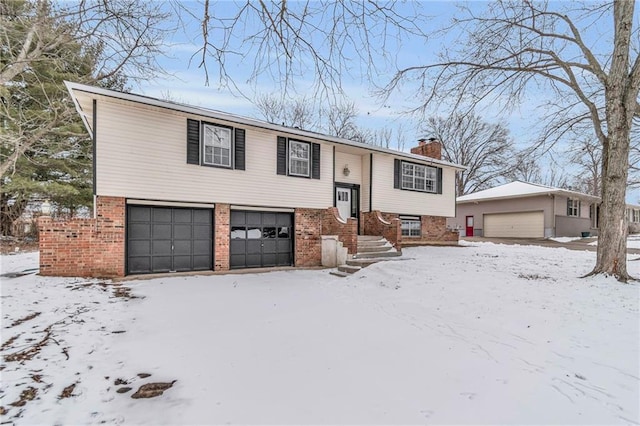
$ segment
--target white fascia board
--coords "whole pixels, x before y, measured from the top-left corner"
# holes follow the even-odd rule
[[[147,96],[121,92],[72,82],[64,81],[65,85],[70,92],[79,113],[84,118],[87,113],[82,111],[76,99],[76,91],[120,99],[173,110],[220,120],[229,121],[244,125],[262,128],[323,141],[355,147],[370,151],[377,152],[410,159],[429,164],[435,164],[460,170],[467,170],[468,167],[444,161],[409,153],[402,152],[336,137],[275,124],[264,121],[241,116],[206,108],[192,106],[174,102],[161,100]],[[89,124],[85,120],[85,125]]]

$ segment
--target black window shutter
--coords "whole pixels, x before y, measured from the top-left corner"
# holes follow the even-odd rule
[[[570,213],[571,200],[569,197],[567,200],[567,216],[570,216],[571,212]]]
[[[279,136],[277,138],[277,174],[282,175],[287,175],[287,141],[285,137]]]
[[[400,189],[401,169],[401,161],[398,159],[394,159],[394,188],[398,189],[399,187]]]
[[[196,120],[187,119],[187,163],[199,165],[200,163],[200,122]]]
[[[320,144],[316,143],[312,143],[312,164],[311,177],[314,179],[320,179],[320,153],[321,149]]]
[[[437,192],[438,194],[442,194],[442,190],[443,170],[442,168],[437,168]]]
[[[577,216],[580,217],[581,217],[581,201],[578,201],[578,212]]]
[[[245,130],[237,128],[235,130],[234,153],[235,169],[240,170],[245,170]]]

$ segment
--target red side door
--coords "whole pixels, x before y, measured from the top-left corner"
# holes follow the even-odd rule
[[[466,216],[466,234],[464,234],[468,237],[472,237],[474,234],[474,216]]]

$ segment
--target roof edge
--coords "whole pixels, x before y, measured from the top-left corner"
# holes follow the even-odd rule
[[[459,170],[467,170],[468,167],[446,161],[376,146],[337,137],[275,124],[260,120],[207,108],[194,106],[170,101],[166,101],[144,95],[123,92],[67,81],[63,81],[71,95],[77,111],[82,116],[86,127],[88,124],[84,116],[86,112],[82,111],[74,93],[76,91],[109,97],[169,109],[186,113],[224,120],[265,129],[288,133],[294,135],[323,140],[330,142],[386,154],[400,156],[423,162],[441,165]],[[86,129],[91,133],[90,127]]]

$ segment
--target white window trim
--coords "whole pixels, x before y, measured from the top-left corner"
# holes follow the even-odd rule
[[[580,201],[581,200],[568,198],[568,203],[570,203],[571,204],[569,208],[567,209],[567,213],[568,217],[579,217],[580,215]]]
[[[401,164],[400,188],[404,190],[410,190],[429,193],[437,193],[437,168],[403,161]],[[422,168],[424,172],[424,178],[416,178],[416,168]],[[416,188],[416,179],[420,179],[424,180],[424,189]],[[413,167],[413,174],[405,174],[405,165],[409,165]],[[405,176],[410,177],[413,185],[410,187],[405,185]],[[432,178],[428,177],[429,171],[433,174]],[[427,189],[429,181],[431,184],[431,189]]]
[[[204,165],[232,168],[232,148],[233,144],[232,137],[232,129],[226,127],[218,126],[210,124],[203,124],[203,144],[202,151],[203,149],[202,160]],[[208,144],[206,134],[207,136],[207,128],[211,128],[214,134],[217,131],[222,131],[228,133],[228,148],[221,147],[224,149],[228,149],[229,153],[228,158],[228,164],[220,163],[215,163],[215,156],[212,151],[212,161],[207,163],[206,158],[206,147],[211,145],[213,149],[215,146],[211,140]]]
[[[310,177],[311,171],[311,145],[309,142],[305,142],[293,140],[290,140],[289,143],[287,156],[288,164],[289,175],[296,176],[306,177]],[[292,156],[292,146],[295,144],[305,146],[307,147],[307,158],[300,158]],[[292,166],[292,160],[306,162],[307,166],[307,174],[298,173],[294,172]]]
[[[418,238],[422,237],[421,230],[421,218],[405,217],[406,218],[401,217],[401,234],[403,237],[414,238]],[[413,225],[415,226],[410,226],[405,228],[405,223]],[[417,231],[417,234],[412,235],[412,231]],[[414,225],[417,224],[417,227]]]

